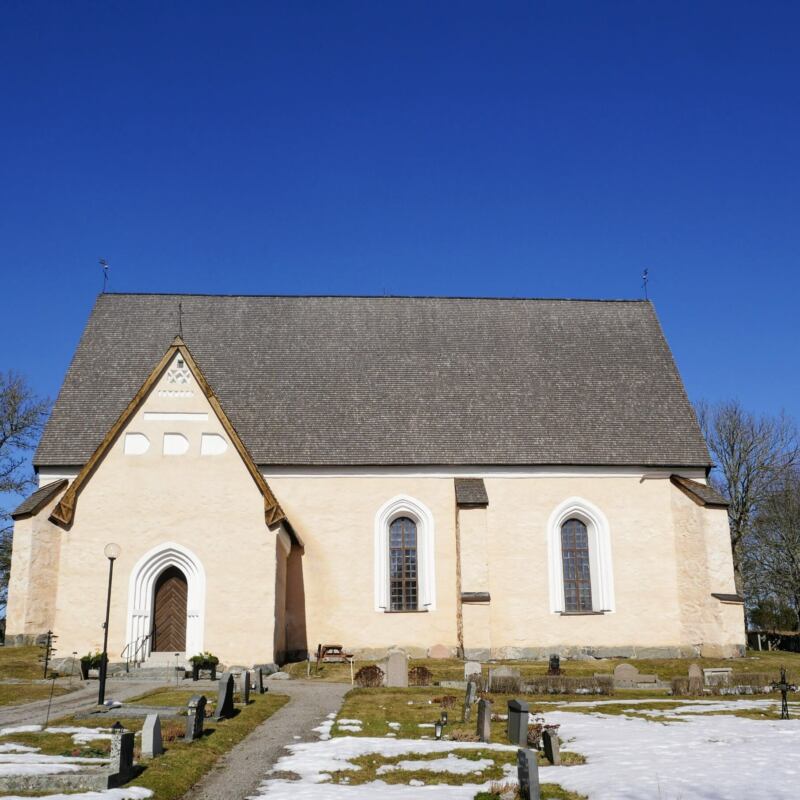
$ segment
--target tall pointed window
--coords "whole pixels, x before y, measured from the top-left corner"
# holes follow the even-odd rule
[[[592,597],[589,540],[586,524],[572,517],[561,525],[561,551],[563,567],[564,607],[566,612],[581,612],[592,611]]]
[[[408,517],[402,516],[391,521],[389,533],[390,599],[390,611],[418,610],[418,574],[417,529],[416,523]]]

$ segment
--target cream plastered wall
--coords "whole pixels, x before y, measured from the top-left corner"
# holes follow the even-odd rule
[[[742,645],[744,630],[717,601],[709,602],[710,591],[729,591],[730,551],[721,522],[710,535],[704,521],[697,532],[678,530],[684,521],[673,516],[676,489],[666,477],[642,480],[641,475],[615,476],[582,475],[571,477],[486,477],[489,505],[486,511],[488,570],[463,556],[462,590],[479,592],[487,574],[491,606],[464,606],[466,649],[508,657],[544,656],[548,651],[606,650],[643,656],[694,654],[698,646]],[[435,644],[457,646],[454,525],[455,502],[452,478],[415,476],[291,477],[268,474],[269,482],[305,543],[303,570],[309,646],[312,650],[318,642],[337,642],[365,654],[398,644],[418,653]],[[609,521],[616,611],[601,615],[567,616],[550,611],[547,553],[547,526],[552,511],[569,497],[580,497],[599,508]],[[418,614],[387,614],[373,610],[374,515],[386,501],[398,494],[410,495],[430,508],[435,521],[437,610]],[[481,555],[479,514],[466,523],[463,541]],[[701,521],[716,511],[698,508]],[[704,561],[715,564],[713,575]],[[473,648],[467,637],[477,635]]]
[[[12,550],[12,566],[9,584],[6,633],[9,638],[19,635],[39,635],[54,627],[56,596],[60,562],[61,531],[48,522],[48,517],[63,491],[43,508],[37,516],[15,521]]]
[[[456,649],[455,495],[452,478],[366,477],[348,478],[268,477],[269,484],[304,543],[303,570],[308,647],[313,651],[319,643],[338,643],[366,654],[383,651],[392,645],[406,647],[418,655],[437,642]],[[374,611],[374,531],[376,514],[385,503],[398,495],[407,495],[424,504],[431,511],[434,521],[434,555],[437,603],[434,610],[416,613],[388,613]]]
[[[201,455],[201,434],[228,436],[193,378],[187,385],[170,383],[165,373],[104,458],[79,495],[72,529],[61,534],[62,544],[54,626],[58,634],[61,653],[101,648],[108,562],[102,553],[105,544],[114,540],[123,549],[115,565],[109,633],[109,657],[118,661],[126,642],[131,570],[143,555],[170,542],[189,549],[201,563],[205,575],[203,649],[216,653],[227,664],[265,662],[273,660],[276,568],[276,533],[265,526],[263,497],[231,443],[221,455]],[[164,435],[177,433],[185,436],[189,447],[183,455],[163,455]],[[140,455],[125,455],[125,434],[144,433],[150,447]]]

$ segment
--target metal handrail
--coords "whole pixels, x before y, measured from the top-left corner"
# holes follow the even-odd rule
[[[151,634],[147,634],[134,640],[128,642],[121,653],[119,657],[125,657],[126,663],[126,672],[130,672],[130,663],[132,662],[135,666],[140,663],[139,656],[142,649],[151,636]]]

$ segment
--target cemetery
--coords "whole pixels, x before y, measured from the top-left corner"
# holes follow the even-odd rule
[[[41,725],[18,725],[0,729],[0,796],[49,792],[81,799],[93,790],[109,800],[135,800],[151,797],[178,800],[226,753],[289,700],[273,691],[286,679],[328,682],[332,676],[320,673],[335,667],[339,682],[353,685],[340,708],[298,741],[287,741],[272,778],[266,768],[257,797],[266,800],[363,800],[380,797],[414,800],[421,786],[435,790],[437,800],[579,800],[623,796],[634,798],[699,796],[722,800],[740,796],[731,776],[745,763],[744,786],[770,785],[777,800],[790,797],[782,788],[790,754],[800,749],[800,695],[795,694],[800,659],[785,653],[753,653],[741,660],[572,660],[553,658],[535,662],[491,662],[412,658],[397,647],[375,662],[288,665],[278,678],[256,670],[218,671],[213,682],[208,671],[154,688],[111,709],[82,711]]]

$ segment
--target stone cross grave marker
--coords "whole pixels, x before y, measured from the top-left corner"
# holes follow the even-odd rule
[[[159,756],[163,753],[163,747],[160,718],[158,714],[147,714],[142,730],[141,739],[141,748],[142,756],[152,758]]]
[[[251,673],[245,669],[240,676],[240,697],[242,705],[248,705],[250,701]]]
[[[465,723],[470,721],[472,704],[473,706],[477,698],[477,685],[475,681],[468,681],[465,693],[463,712],[463,720]]]
[[[386,686],[394,688],[408,688],[408,660],[407,655],[404,651],[397,649],[393,649],[388,654],[386,661]]]
[[[218,686],[218,698],[214,716],[215,720],[219,720],[229,718],[233,715],[234,709],[233,694],[234,696],[234,676],[229,672],[225,672],[221,677]]]
[[[529,707],[527,703],[517,700],[510,700],[507,704],[508,708],[507,737],[511,743],[526,747],[529,721]]]
[[[193,741],[202,737],[207,700],[204,695],[195,695],[189,701],[187,711],[188,714],[186,724],[185,741]]]
[[[129,781],[133,772],[134,733],[125,729],[117,722],[118,727],[112,727],[112,734],[109,767],[108,787],[113,788]]]
[[[491,724],[492,702],[485,699],[478,700],[477,725],[477,734],[480,741],[487,743],[491,740]]]
[[[475,675],[479,676],[482,674],[482,670],[480,662],[472,661],[466,661],[464,668],[464,679],[469,680]]]
[[[538,770],[537,752],[526,748],[517,750],[517,767],[520,796],[521,800],[541,800]]]
[[[558,735],[556,731],[550,728],[545,728],[542,735],[545,756],[550,763],[554,766],[560,766],[560,745]]]

